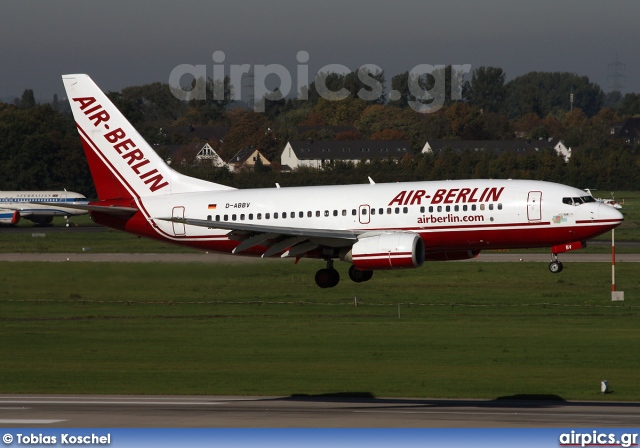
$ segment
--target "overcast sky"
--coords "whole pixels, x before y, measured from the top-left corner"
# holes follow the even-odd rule
[[[54,93],[64,96],[60,75],[68,73],[87,73],[106,91],[158,81],[168,82],[171,71],[179,64],[206,64],[209,77],[213,75],[213,51],[224,51],[226,72],[231,64],[280,64],[289,68],[296,83],[297,52],[308,51],[310,78],[326,64],[342,64],[354,70],[364,64],[376,64],[385,71],[387,79],[421,64],[471,64],[472,68],[483,66],[501,67],[510,79],[531,71],[565,71],[587,76],[608,92],[614,83],[608,65],[618,60],[624,64],[623,93],[640,91],[640,0],[482,0],[452,0],[440,1],[416,0],[325,0],[312,2],[301,0],[236,0],[232,1],[188,0],[112,0],[100,2],[73,0],[44,1],[4,0],[0,5],[0,98],[20,95],[25,88],[33,88],[37,101],[50,101]]]

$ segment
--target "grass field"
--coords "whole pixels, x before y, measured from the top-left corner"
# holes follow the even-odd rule
[[[345,280],[335,289],[322,290],[313,285],[313,273],[322,263],[305,260],[294,266],[292,262],[254,264],[0,263],[0,359],[0,393],[98,393],[276,395],[343,393],[366,393],[382,396],[493,398],[516,395],[555,395],[564,399],[605,400],[640,400],[638,347],[640,307],[640,265],[619,263],[617,269],[618,288],[625,291],[625,303],[610,302],[610,266],[604,263],[570,263],[559,276],[549,274],[544,263],[431,263],[418,270],[377,272],[371,282],[358,285]],[[598,383],[607,379],[614,393],[601,396]],[[346,265],[340,264],[341,275],[346,278]]]

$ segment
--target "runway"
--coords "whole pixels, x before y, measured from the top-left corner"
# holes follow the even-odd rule
[[[444,400],[428,399],[304,397],[151,396],[0,395],[0,427],[111,427],[115,428],[148,427],[186,428],[190,427],[229,428],[343,428],[440,428],[463,427],[512,427],[521,428],[544,427],[637,427],[640,420],[640,403],[582,402],[523,400]]]
[[[136,253],[99,253],[86,252],[82,253],[0,253],[0,261],[27,262],[121,262],[134,263],[138,262],[207,263],[243,263],[288,262],[292,259],[283,259],[276,257],[265,259],[257,257],[211,253],[182,253],[176,254]],[[504,253],[489,252],[480,254],[477,258],[460,262],[540,262],[550,263],[552,254],[518,253],[504,252]],[[578,262],[604,262],[611,263],[611,254],[589,254],[573,252],[560,254],[560,259],[563,263]],[[640,262],[640,253],[635,254],[616,254],[616,262],[620,263],[631,262]],[[447,263],[454,263],[459,261],[450,261]]]

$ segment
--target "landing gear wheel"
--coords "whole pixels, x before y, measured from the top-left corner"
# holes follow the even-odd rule
[[[326,268],[318,270],[315,276],[315,281],[318,286],[322,288],[327,288],[334,287],[338,284],[340,279],[338,271],[332,268]]]
[[[562,262],[556,261],[552,261],[549,265],[549,271],[555,274],[560,272],[563,270],[563,266]]]
[[[357,269],[352,265],[349,270],[349,276],[351,280],[357,283],[365,282],[371,279],[373,275],[373,271],[361,270]]]

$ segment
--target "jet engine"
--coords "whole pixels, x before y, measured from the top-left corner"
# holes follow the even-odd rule
[[[0,223],[9,224],[17,224],[20,220],[21,216],[19,212],[20,211],[14,211],[13,213],[3,214],[1,219],[0,217]]]
[[[416,268],[422,265],[425,259],[424,242],[418,234],[407,232],[388,232],[380,234],[363,237],[354,244],[351,249],[340,257],[343,261],[351,262],[356,269],[365,271],[410,268]]]

